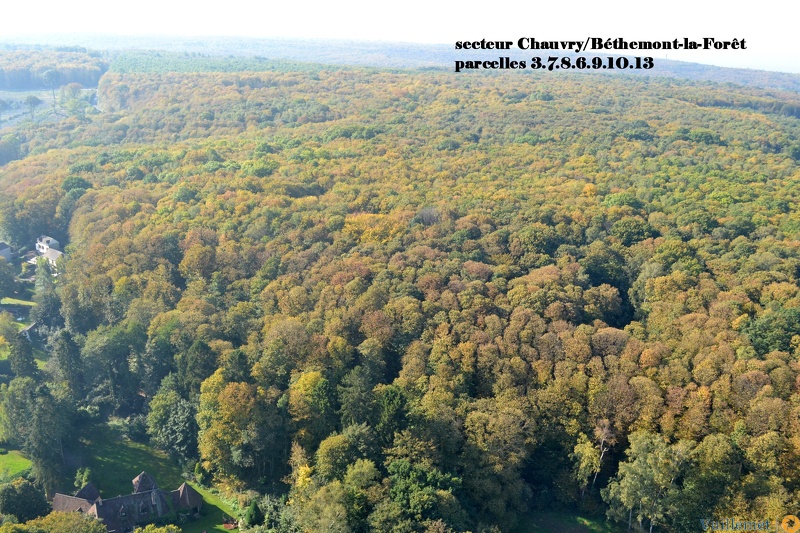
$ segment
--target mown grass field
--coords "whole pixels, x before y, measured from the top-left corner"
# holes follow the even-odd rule
[[[18,451],[16,450],[9,450],[8,452],[0,455],[0,482],[7,482],[12,480],[17,477],[30,468],[31,462]]]
[[[1,299],[0,300],[0,305],[16,305],[27,306],[32,307],[36,305],[35,302],[26,300],[17,299],[15,298],[6,297]]]
[[[134,442],[123,437],[117,429],[104,425],[97,425],[92,428],[80,439],[82,451],[92,472],[92,479],[104,497],[110,497],[132,493],[132,479],[143,471],[147,471],[155,480],[159,487],[165,490],[173,490],[185,481],[181,474],[180,468],[163,453],[144,444]],[[234,511],[219,498],[208,490],[194,483],[190,484],[202,494],[205,503],[199,520],[180,525],[184,533],[198,533],[216,531],[226,531],[222,526],[223,518],[227,515],[233,515]]]

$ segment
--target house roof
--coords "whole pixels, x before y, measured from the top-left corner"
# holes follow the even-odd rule
[[[41,255],[52,262],[56,262],[62,255],[64,255],[62,252],[57,250],[53,248],[49,248],[45,253]]]
[[[203,500],[202,496],[192,487],[185,482],[179,487],[179,488],[171,492],[174,507],[177,509],[185,509],[198,508],[202,506]]]
[[[0,250],[10,249],[10,245],[7,244],[7,243],[0,241]]]
[[[172,510],[185,509],[199,509],[203,502],[202,496],[187,483],[183,483],[179,488],[168,493],[158,488],[153,478],[145,471],[132,480],[135,493],[107,499],[101,498],[98,489],[90,482],[73,496],[56,493],[53,500],[53,510],[72,512],[77,511],[84,512],[103,521],[109,533],[120,533],[124,530],[141,524],[150,523],[167,514]]]
[[[93,483],[89,482],[73,496],[77,498],[82,498],[93,502],[101,497],[99,491]]]
[[[90,501],[84,498],[56,493],[52,502],[52,507],[54,511],[72,512],[76,511],[87,512],[87,514],[94,505],[94,500]]]
[[[93,507],[95,516],[104,522],[109,532],[121,532],[124,526],[131,526],[153,521],[164,514],[168,513],[170,508],[164,491],[156,489],[107,499],[98,499]]]
[[[158,488],[157,485],[151,476],[144,471],[143,471],[132,480],[134,491],[136,493],[153,490]]]

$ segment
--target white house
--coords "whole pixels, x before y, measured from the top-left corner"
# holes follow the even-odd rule
[[[39,254],[44,255],[49,249],[60,250],[60,243],[52,237],[42,235],[37,239],[36,244],[36,249]]]

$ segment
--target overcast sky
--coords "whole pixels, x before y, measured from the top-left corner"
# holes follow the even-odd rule
[[[789,1],[765,0],[748,4],[682,0],[650,2],[615,1],[519,2],[438,2],[434,0],[403,0],[399,2],[382,2],[374,0],[295,0],[288,2],[236,0],[209,3],[181,0],[142,0],[114,3],[103,0],[38,0],[34,2],[3,2],[0,21],[0,40],[20,35],[76,32],[177,35],[218,35],[260,37],[289,37],[315,39],[348,39],[451,44],[458,40],[491,39],[516,41],[521,37],[582,41],[588,37],[621,38],[628,40],[671,40],[684,37],[699,41],[708,36],[718,40],[745,39],[748,50],[672,52],[651,53],[655,57],[737,67],[800,73],[800,54],[794,41],[796,18]]]

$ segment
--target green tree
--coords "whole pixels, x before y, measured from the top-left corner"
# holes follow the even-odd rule
[[[25,104],[28,108],[29,112],[31,116],[31,120],[35,120],[35,109],[42,104],[42,100],[34,95],[28,95],[25,100]]]
[[[347,493],[346,500],[346,506],[348,522],[355,532],[368,532],[368,517],[376,505],[384,498],[383,489],[380,485],[381,477],[379,471],[373,462],[367,459],[359,459],[347,466],[347,471],[343,480],[343,485]]]
[[[39,257],[36,262],[35,283],[35,288],[36,294],[41,294],[48,293],[55,290],[54,276],[55,272],[50,262],[43,257]]]
[[[0,298],[14,296],[16,289],[16,278],[13,265],[0,256]]]
[[[142,528],[137,528],[133,533],[181,533],[181,529],[177,526],[173,525],[158,526],[153,524],[149,524]]]
[[[21,522],[26,522],[46,514],[49,510],[49,505],[43,492],[30,482],[22,478],[18,478],[10,483],[0,485],[0,513],[13,515]]]
[[[679,480],[690,464],[691,443],[682,441],[670,446],[661,436],[638,430],[629,436],[630,445],[627,451],[627,460],[619,464],[618,474],[602,492],[603,499],[610,505],[609,515],[619,519],[627,513],[630,529],[630,519],[635,512],[640,525],[644,519],[648,521],[651,533],[655,524],[664,524],[670,514],[676,510],[673,506],[676,494],[680,491]]]
[[[589,480],[595,476],[600,470],[600,454],[593,444],[584,433],[580,433],[576,444],[571,455],[573,462],[573,471],[575,478],[579,483],[581,490],[581,498],[583,498],[585,491],[589,484]]]
[[[239,479],[254,482],[260,480],[265,481],[278,473],[285,462],[287,450],[285,420],[277,405],[278,393],[275,389],[264,390],[248,383],[225,383],[222,377],[224,372],[220,369],[202,383],[197,419],[199,427],[198,447],[204,466],[221,478]]]
[[[9,162],[17,159],[21,156],[20,147],[20,140],[15,134],[8,134],[0,138],[0,165],[3,165]],[[1,103],[0,107],[2,107]]]
[[[55,328],[63,327],[63,318],[61,315],[61,300],[55,288],[54,277],[55,271],[53,266],[45,258],[38,258],[35,275],[36,280],[34,298],[36,304],[31,313],[31,320],[40,325]]]
[[[49,69],[42,73],[42,80],[47,87],[51,89],[53,102],[53,110],[56,111],[56,100],[55,89],[59,86],[61,79],[61,75],[59,71],[53,69]]]
[[[357,366],[345,375],[337,389],[339,402],[341,406],[340,411],[342,426],[371,422],[375,416],[375,397],[373,391],[374,385],[367,374],[361,366]]]
[[[64,191],[68,192],[76,189],[85,191],[86,190],[92,188],[91,183],[79,176],[69,176],[63,181],[61,186]]]
[[[38,379],[39,373],[34,357],[32,345],[28,340],[19,335],[15,335],[9,343],[10,349],[9,358],[11,369],[15,376],[20,377],[26,377]]]
[[[198,428],[196,420],[196,411],[193,404],[181,398],[177,391],[170,387],[169,380],[164,380],[164,383],[159,391],[150,402],[150,411],[147,418],[148,430],[154,445],[170,454],[173,458],[184,464],[197,456],[197,437]]]
[[[674,506],[678,511],[669,517],[673,527],[687,531],[694,530],[699,520],[711,516],[725,498],[731,494],[731,489],[740,481],[744,471],[741,453],[733,443],[733,439],[727,435],[712,434],[705,437],[692,451],[692,467],[686,470],[681,490],[676,494]]]
[[[319,371],[310,371],[302,374],[289,388],[288,410],[297,428],[298,439],[309,449],[315,448],[321,440],[333,430],[336,422],[333,404],[333,394],[329,383]]]
[[[296,514],[297,520],[304,531],[324,531],[332,533],[350,533],[352,530],[348,522],[346,500],[347,502],[347,493],[339,480],[337,480],[314,491],[307,500],[303,501]]]
[[[86,467],[80,467],[76,472],[74,483],[75,489],[79,490],[91,482],[92,473],[90,468]]]
[[[325,481],[331,481],[335,479],[341,479],[344,475],[353,453],[352,444],[345,435],[337,434],[329,436],[321,442],[316,453],[315,462],[315,469],[318,475]]]
[[[592,489],[602,468],[603,459],[612,445],[617,442],[608,419],[603,419],[594,429],[594,441],[590,440],[584,433],[580,433],[576,444],[570,457],[573,461],[573,473],[581,488],[581,498],[583,498],[590,476]]]
[[[244,517],[244,522],[246,526],[251,527],[259,525],[263,523],[264,519],[264,515],[259,506],[256,500],[253,500],[246,510]]]
[[[182,389],[187,397],[194,398],[199,394],[201,383],[212,374],[217,368],[216,354],[211,349],[206,342],[196,339],[186,352],[181,352],[176,355],[177,377]]]
[[[87,384],[93,388],[92,393],[97,400],[107,404],[112,409],[119,412],[130,409],[130,404],[135,398],[135,393],[138,384],[131,370],[130,362],[134,354],[143,352],[146,338],[141,328],[135,324],[129,324],[126,328],[122,325],[112,326],[102,326],[90,332],[80,353],[85,364],[85,376]]]
[[[0,432],[5,439],[21,447],[33,463],[33,473],[39,483],[50,493],[55,488],[63,460],[62,440],[66,430],[67,409],[55,399],[46,385],[37,385],[35,381],[28,377],[17,377],[1,389],[3,416],[0,419]]]
[[[33,529],[44,531],[48,533],[105,533],[107,530],[104,524],[100,521],[83,513],[54,511],[46,516],[30,521],[25,525]]]
[[[777,350],[786,351],[790,350],[792,338],[800,333],[800,311],[796,308],[790,308],[774,305],[764,311],[761,315],[747,323],[743,330],[748,336],[757,352],[763,354]]]
[[[72,335],[65,329],[61,329],[52,337],[51,360],[55,369],[55,379],[66,383],[73,399],[78,400],[83,398],[85,392],[83,363],[81,359],[80,349],[73,339]]]

